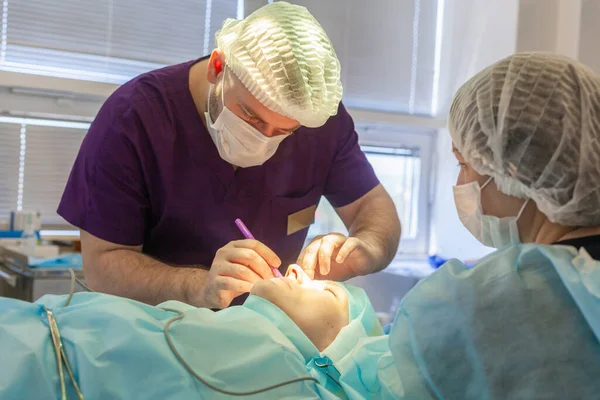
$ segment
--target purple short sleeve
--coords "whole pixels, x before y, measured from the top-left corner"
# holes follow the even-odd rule
[[[90,128],[84,140],[68,181],[57,212],[70,223],[95,236],[112,243],[134,246],[143,244],[149,216],[150,204],[145,186],[136,138],[139,138],[142,127],[137,118],[135,111],[119,98],[109,99]]]
[[[360,148],[358,141],[358,136],[354,128],[353,120],[347,112],[343,105],[340,105],[337,118],[338,122],[336,128],[336,137],[339,142],[337,150],[330,168],[325,187],[324,194],[331,204],[335,207],[341,207],[349,204],[359,199],[379,184],[379,181],[365,155]]]

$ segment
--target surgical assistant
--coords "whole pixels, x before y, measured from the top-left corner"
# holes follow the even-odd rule
[[[89,284],[93,289],[153,304],[176,299],[199,307],[226,308],[236,297],[249,292],[256,282],[274,276],[270,266],[280,267],[298,262],[311,277],[342,280],[384,269],[396,253],[401,227],[391,198],[381,186],[358,143],[353,121],[341,101],[340,63],[324,30],[305,8],[278,1],[260,8],[243,20],[226,20],[216,35],[216,49],[207,57],[143,74],[120,87],[104,104],[83,142],[57,212],[81,231],[84,270]],[[317,205],[324,195],[349,229],[349,235],[329,234],[317,238],[301,251]],[[259,240],[245,240],[233,222],[241,218]]]
[[[408,293],[401,304],[390,338],[390,346],[407,399],[595,399],[600,395],[600,216],[600,77],[583,65],[564,57],[539,53],[522,53],[506,58],[478,73],[458,91],[450,111],[449,126],[460,171],[454,193],[459,218],[471,233],[484,244],[498,249],[469,269],[457,260],[450,261]]]

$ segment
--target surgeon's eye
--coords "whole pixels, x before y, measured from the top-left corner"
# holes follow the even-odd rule
[[[248,115],[247,118],[247,120],[253,123],[257,124],[261,122],[259,119],[251,115]]]
[[[242,109],[243,113],[243,118],[248,121],[253,122],[259,122],[258,118],[248,112],[245,108],[241,107],[240,108]]]

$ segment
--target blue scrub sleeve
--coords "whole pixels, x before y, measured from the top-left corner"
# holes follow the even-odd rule
[[[110,99],[103,107],[86,135],[66,186],[58,211],[60,215],[73,225],[101,239],[117,244],[134,246],[142,245],[150,216],[150,202],[145,183],[140,151],[143,141],[143,127],[133,108],[120,103],[119,99]]]
[[[342,103],[340,105],[337,120],[336,133],[339,143],[335,156],[329,171],[325,187],[324,194],[331,204],[335,207],[341,207],[349,204],[359,199],[379,184],[379,181],[375,174],[373,169],[360,147],[358,140],[358,135],[355,129],[353,120],[346,110]]]

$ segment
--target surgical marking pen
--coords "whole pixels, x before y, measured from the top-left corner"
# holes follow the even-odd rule
[[[251,239],[255,240],[255,238],[246,226],[241,220],[242,219],[237,218],[235,221],[236,226],[237,226],[246,239]],[[270,265],[269,265],[272,270],[273,273],[276,278],[282,278],[283,276],[280,271],[276,268]]]

